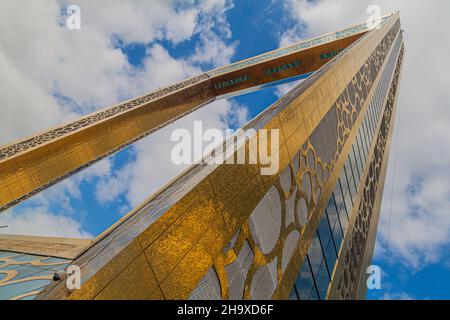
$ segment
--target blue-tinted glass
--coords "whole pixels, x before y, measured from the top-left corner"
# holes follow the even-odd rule
[[[374,105],[374,110],[375,120],[378,121],[378,115],[379,117],[378,110],[378,101],[377,99],[375,106]]]
[[[353,181],[352,179],[355,188],[355,192],[357,192],[358,187],[359,183],[355,160],[353,158],[353,152],[354,151],[350,150],[350,155],[348,159],[348,168],[351,173],[352,177]],[[353,199],[355,199],[354,197]]]
[[[328,287],[330,280],[325,262],[325,260],[324,259],[321,263],[319,271],[316,277],[316,281],[317,287],[319,294],[320,299],[323,300],[326,298],[326,295]]]
[[[373,133],[375,128],[375,124],[372,113],[370,108],[369,107],[367,114],[368,120],[370,127],[370,129],[373,136]]]
[[[367,154],[369,154],[369,150],[371,145],[370,143],[370,139],[368,134],[367,127],[365,120],[364,119],[362,127],[363,129],[364,136],[367,148]]]
[[[364,168],[363,165],[363,159],[360,152],[357,140],[355,138],[355,141],[353,145],[353,147],[355,158],[357,162],[358,170],[360,175],[360,179],[362,179],[363,175]]]
[[[328,269],[329,275],[331,277],[336,259],[336,253],[331,233],[330,225],[326,216],[322,219],[318,229],[319,237],[321,244]]]
[[[371,109],[372,116],[374,123],[375,128],[376,130],[377,122],[377,118],[376,113],[374,105]]]
[[[341,187],[342,194],[344,195],[344,200],[347,193],[351,193],[349,191],[349,186],[347,182],[346,173],[345,175],[345,170],[342,170],[339,180]]]
[[[348,218],[346,212],[345,206],[344,205],[339,208],[338,213],[339,218],[342,228],[344,230],[344,234],[348,224]]]
[[[311,294],[311,291],[316,291],[314,282],[311,271],[308,257],[306,257],[299,275],[296,280],[295,285],[299,299],[302,300],[308,300]]]
[[[336,261],[336,251],[334,247],[333,239],[331,236],[331,231],[326,214],[322,219],[319,226],[319,236],[325,258],[327,264],[330,277],[333,271],[334,265]]]
[[[321,221],[318,228],[319,237],[322,245],[322,249],[323,247],[324,249],[331,239],[331,231],[327,217],[326,218],[326,214],[321,220]]]
[[[308,253],[311,268],[313,275],[317,275],[318,270],[323,257],[322,251],[319,239],[317,233],[312,241],[311,246]]]
[[[366,117],[365,117],[367,133],[369,134],[369,145],[371,145],[372,138],[373,132],[370,122],[368,114],[368,112],[366,112]]]
[[[341,189],[339,181],[339,179],[336,184],[336,185],[335,189],[333,193],[336,205],[337,210],[338,209],[342,206],[344,205],[344,198]]]
[[[336,249],[337,254],[339,254],[340,247],[343,239],[343,236],[341,230],[340,222],[338,221],[337,221],[334,226],[333,229],[333,237]],[[345,228],[344,231],[345,233]]]
[[[371,136],[372,132],[372,123],[370,117],[370,113],[368,109],[365,114],[365,120],[367,125],[368,133],[369,131],[369,136]]]
[[[336,250],[336,253],[338,253],[343,236],[343,232],[341,228],[340,224],[336,207],[334,202],[334,198],[332,197],[329,202],[326,211],[328,218],[332,231],[333,238]]]
[[[319,300],[319,296],[317,292],[317,290],[313,289],[315,290],[311,290],[311,293],[309,297],[309,300]]]
[[[372,136],[374,131],[375,133],[375,117],[374,119],[372,108],[369,108],[369,118],[372,128]]]
[[[337,257],[336,252],[335,245],[334,247],[334,243],[331,238],[329,242],[326,246],[325,253],[325,255],[326,261],[330,277],[332,276],[333,272]]]
[[[361,181],[362,173],[361,165],[359,157],[359,155],[356,150],[357,150],[356,141],[355,143],[352,147],[351,155],[352,153],[351,160],[351,164],[354,174],[355,179],[357,179],[356,183],[357,181],[358,186]]]
[[[362,126],[359,131],[359,140],[361,148],[362,153],[364,158],[364,162],[368,161],[367,160],[367,148],[364,136],[364,132],[362,128]]]
[[[337,221],[338,223],[337,207],[334,200],[334,196],[332,195],[328,203],[326,210],[327,215],[329,220],[330,226],[334,226]]]
[[[352,214],[352,209],[353,207],[351,198],[350,193],[349,191],[344,197],[345,206],[345,210],[348,218],[350,218],[351,212]]]
[[[339,179],[339,180],[341,187],[342,194],[344,195],[344,201],[348,214],[352,213],[351,212],[352,204],[352,199],[351,199],[349,187],[346,180],[345,171],[342,171],[341,176]]]
[[[367,118],[364,118],[363,124],[363,128],[365,133],[366,140],[369,151],[370,150],[371,142],[371,138],[368,125],[367,122]]]
[[[351,195],[352,203],[353,205],[353,201],[355,201],[356,192],[356,188],[352,172],[349,162],[349,159],[347,159],[346,164],[345,162],[344,168],[346,175],[347,181]]]
[[[366,160],[365,152],[362,144],[361,135],[361,131],[359,131],[357,137],[357,142],[358,150],[360,155],[361,161],[364,164],[365,164]],[[363,166],[364,169],[364,165]]]
[[[298,300],[298,297],[296,291],[295,284],[289,296],[289,300]]]
[[[378,86],[377,91],[375,94],[375,111],[377,114],[377,118],[380,112],[380,91]]]

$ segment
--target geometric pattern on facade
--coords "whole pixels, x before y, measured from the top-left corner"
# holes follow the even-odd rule
[[[403,56],[404,49],[402,48],[398,60],[389,93],[381,124],[373,153],[373,158],[370,163],[368,174],[365,182],[361,201],[356,216],[356,220],[352,229],[348,244],[346,248],[342,253],[344,259],[342,276],[339,280],[336,298],[343,299],[351,299],[358,296],[359,281],[361,272],[366,272],[362,270],[363,260],[369,234],[369,229],[371,225],[374,212],[374,204],[376,191],[379,187],[380,174],[383,161],[386,156],[386,150],[388,137],[391,131],[396,96]]]
[[[364,65],[354,77],[321,123],[327,124],[328,127],[319,125],[313,135],[322,140],[315,146],[311,144],[312,137],[295,156],[293,162],[281,173],[279,182],[275,184],[263,198],[240,231],[240,241],[245,241],[253,244],[252,251],[259,253],[261,261],[254,260],[254,266],[249,271],[243,296],[252,299],[271,299],[277,286],[278,278],[283,276],[287,265],[292,257],[292,252],[297,248],[299,240],[305,233],[305,222],[314,214],[319,215],[323,212],[314,212],[324,187],[345,144],[376,79],[397,35],[400,29],[400,21],[398,20]],[[321,145],[321,154],[334,149],[332,161],[327,163],[320,158],[316,149],[317,145]],[[262,287],[259,294],[251,294],[255,287],[255,283],[259,283]],[[336,136],[334,148],[326,142]],[[335,132],[330,132],[330,119],[335,119],[333,126]],[[266,276],[262,280],[260,273]],[[222,286],[227,291],[230,287]],[[250,229],[250,233],[243,231]]]
[[[0,212],[5,210],[36,194],[108,156],[123,149],[164,126],[216,99],[231,93],[246,90],[292,77],[308,74],[320,68],[333,57],[332,53],[341,51],[368,31],[367,26],[363,24],[260,55],[211,71],[173,85],[94,113],[68,124],[57,127],[23,140],[0,148]],[[276,67],[288,64],[291,68],[282,72]],[[274,68],[278,72],[265,72]]]
[[[53,277],[54,273],[60,270],[64,270],[69,264],[71,260],[57,258],[47,257],[25,254],[14,252],[0,251],[0,300],[29,300],[35,298],[37,294],[51,282]]]
[[[150,198],[111,228],[72,262],[82,268],[82,290],[69,291],[62,282],[53,281],[38,295],[37,299],[103,299],[126,298],[149,299],[256,299],[287,298],[290,294],[309,249],[330,197],[341,172],[355,136],[368,112],[374,95],[382,83],[394,50],[401,42],[399,14],[384,17],[381,29],[369,31],[356,40],[330,62],[247,125],[246,128],[280,129],[280,172],[274,176],[261,176],[258,171],[262,165],[207,166],[195,165],[166,188]],[[388,143],[402,53],[396,65],[395,74],[384,111],[379,131],[366,178],[359,205],[355,202],[354,223],[350,223],[345,238],[332,283],[330,298],[356,299],[368,243],[375,240],[367,227],[373,223],[375,194],[382,165],[387,159]],[[279,57],[301,48],[301,44],[294,47],[279,50],[212,71],[207,76],[219,76],[225,72],[234,71],[268,58]],[[334,33],[303,44],[306,48],[368,30],[360,26],[348,29],[346,33]],[[37,141],[27,140],[21,145],[0,150],[5,151],[4,158],[32,147],[33,143],[44,143],[53,137],[43,134]],[[203,75],[186,81],[188,86],[206,79]],[[104,115],[108,117],[124,111],[117,107]],[[132,108],[141,103],[130,101],[124,108]],[[90,121],[100,121],[94,116]],[[78,125],[86,125],[81,119]]]

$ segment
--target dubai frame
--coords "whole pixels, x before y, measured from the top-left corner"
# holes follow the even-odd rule
[[[94,113],[72,122],[0,148],[0,211],[6,210],[69,176],[122,149],[181,117],[217,99],[300,78],[306,79],[247,124],[243,129],[280,129],[279,172],[272,176],[262,176],[259,169],[263,164],[225,165],[195,164],[115,224],[93,241],[59,238],[0,235],[0,299],[334,299],[364,299],[366,291],[366,270],[372,259],[395,114],[404,48],[399,12],[383,17],[380,28],[371,30],[364,24],[319,37],[223,67],[149,94]],[[81,289],[70,289],[66,282],[67,268],[72,265],[80,267]],[[241,148],[249,148],[248,140]]]

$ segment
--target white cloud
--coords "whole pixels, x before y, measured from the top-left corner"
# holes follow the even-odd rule
[[[202,66],[215,66],[227,63],[234,53],[235,44],[226,45],[225,41],[232,36],[224,13],[231,7],[231,0],[203,0],[192,2],[158,0],[152,1],[137,0],[133,1],[76,1],[81,8],[82,30],[72,31],[65,28],[60,13],[72,1],[60,0],[50,0],[44,3],[36,0],[23,1],[5,0],[0,3],[0,60],[1,74],[0,103],[2,110],[0,121],[0,145],[69,120],[86,113],[150,91],[201,73]],[[135,159],[122,170],[112,173],[112,160],[108,159],[56,185],[28,201],[26,206],[10,210],[4,215],[12,218],[8,232],[18,232],[53,235],[59,219],[66,219],[60,212],[57,216],[49,210],[55,204],[74,218],[79,214],[72,207],[72,200],[81,198],[80,182],[92,182],[94,178],[100,177],[97,195],[102,204],[111,201],[124,192],[133,206],[183,169],[167,165],[167,154],[159,152],[166,148],[169,127],[137,144],[133,149]],[[228,120],[245,118],[245,112],[226,101],[221,101],[182,120],[179,125],[188,126],[193,119],[202,119],[212,127],[222,128]],[[126,55],[117,46],[119,38],[124,45],[137,43],[149,46],[142,67],[136,68],[129,63]],[[197,33],[200,40],[195,43],[192,54],[176,59],[160,44],[158,40],[169,40],[173,45],[192,39]],[[75,222],[68,218],[68,236],[74,233]],[[29,206],[40,209],[32,215],[28,210]],[[35,219],[42,219],[44,223],[38,223]]]
[[[283,45],[305,38],[318,35],[363,22],[367,19],[366,8],[372,4],[379,5],[384,13],[400,10],[401,18],[405,34],[406,55],[399,100],[399,123],[394,130],[399,140],[397,149],[392,148],[386,183],[377,247],[377,256],[403,262],[415,269],[421,268],[427,264],[440,261],[446,253],[445,246],[450,242],[450,184],[450,110],[447,105],[450,98],[448,72],[450,65],[447,55],[450,49],[450,37],[445,36],[440,30],[448,30],[448,21],[447,14],[450,10],[450,3],[446,1],[430,1],[406,0],[393,1],[381,0],[321,0],[314,2],[303,0],[288,0],[286,5],[293,18],[298,21],[299,27],[286,31],[279,42]],[[389,213],[394,167],[393,162],[395,150],[397,150],[397,162],[389,247],[390,257],[385,257],[389,228]]]
[[[195,54],[190,58],[190,61],[195,64],[208,64],[214,67],[219,67],[228,64],[235,51],[237,45],[236,41],[232,46],[226,45],[214,32],[206,31],[200,36],[202,44],[197,46]]]
[[[185,76],[188,67],[182,60],[168,65],[169,55],[156,44],[150,51],[144,71],[132,67],[123,52],[114,46],[117,37],[126,43],[138,42],[146,45],[163,38],[176,42],[190,39],[194,33],[204,31],[197,24],[199,17],[206,15],[209,21],[222,21],[225,9],[229,6],[225,0],[201,1],[200,6],[182,5],[177,1],[79,1],[83,23],[81,30],[72,31],[60,25],[60,11],[68,1],[49,0],[44,4],[38,0],[23,1],[5,0],[0,3],[0,65],[4,71],[1,76],[2,83],[6,84],[0,89],[3,115],[0,119],[0,143],[6,143],[52,126],[74,117],[74,111],[84,114],[134,96],[146,93],[157,87],[176,81]],[[199,52],[216,64],[208,52],[217,47],[222,49],[217,58],[224,63],[235,51],[223,44],[217,35],[208,30],[209,36],[215,43],[204,43]],[[228,37],[229,30],[224,26],[224,37]],[[185,64],[181,69],[184,73],[177,71],[181,64]],[[190,69],[191,75],[200,70]],[[171,68],[164,71],[163,66]]]
[[[0,225],[9,226],[6,228],[1,230],[2,233],[24,235],[59,237],[80,238],[93,238],[93,236],[87,232],[83,231],[81,223],[69,217],[61,215],[56,215],[52,213],[48,212],[47,208],[43,207],[37,207],[33,208],[29,208],[18,214],[14,211],[6,215],[0,215]]]
[[[220,100],[211,104],[188,115],[184,118],[177,121],[169,126],[162,129],[157,133],[137,143],[135,147],[136,159],[127,164],[123,169],[113,172],[108,176],[102,178],[97,186],[96,194],[97,198],[100,202],[105,203],[112,201],[120,194],[125,193],[129,202],[133,207],[137,205],[150,195],[156,191],[188,167],[187,165],[176,165],[171,162],[171,147],[177,143],[170,141],[172,131],[178,128],[184,128],[188,130],[193,134],[193,125],[194,121],[202,121],[204,130],[211,128],[216,128],[223,131],[236,125],[241,126],[248,120],[246,109],[225,100]]]
[[[415,300],[411,295],[405,292],[401,292],[399,293],[385,293],[382,298],[381,300]]]

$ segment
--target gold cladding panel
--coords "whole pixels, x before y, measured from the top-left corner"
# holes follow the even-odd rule
[[[232,254],[223,252],[224,247],[239,228],[240,234],[233,249],[237,255],[244,241],[249,241],[255,258],[245,285],[244,298],[250,297],[251,279],[258,268],[277,258],[277,275],[281,285],[274,297],[285,297],[289,283],[293,278],[293,270],[297,268],[305,255],[310,242],[319,222],[320,214],[315,207],[324,207],[323,194],[331,192],[329,184],[325,183],[329,177],[338,178],[332,164],[324,163],[317,155],[312,144],[306,144],[306,149],[302,147],[321,120],[322,116],[332,107],[329,101],[334,101],[339,93],[340,80],[345,79],[350,81],[354,75],[351,70],[357,70],[348,63],[346,65],[334,64],[326,73],[330,82],[335,78],[338,82],[334,86],[325,80],[321,84],[335,89],[331,92],[336,96],[332,100],[324,98],[322,87],[314,83],[302,94],[283,109],[289,108],[304,122],[298,126],[304,128],[304,132],[297,135],[297,129],[292,129],[292,124],[282,122],[289,120],[287,112],[280,122],[278,115],[263,127],[282,128],[282,136],[289,135],[280,147],[280,172],[274,177],[262,177],[255,173],[255,166],[218,166],[203,182],[211,184],[213,191],[212,201],[198,202],[198,209],[190,211],[191,205],[184,205],[179,209],[176,204],[161,217],[162,223],[156,221],[140,234],[139,241],[145,244],[128,257],[134,259],[141,255],[143,248],[164,297],[170,299],[186,299],[212,265],[225,267],[232,258]],[[297,199],[306,199],[308,223],[303,227],[296,216],[293,224],[289,226],[282,225],[280,236],[270,254],[264,254],[253,237],[248,218],[262,198],[274,185],[284,204],[297,190]],[[131,268],[144,268],[127,260],[115,266],[110,261],[105,268],[94,274],[83,285],[83,289],[91,284],[92,289],[84,297],[92,297],[110,286],[114,287],[114,281],[120,282],[117,272],[126,272]],[[284,279],[282,269],[282,251],[288,235],[298,229],[302,239],[289,265]],[[289,173],[291,184],[287,192],[281,192],[284,187],[280,177],[286,167]],[[270,214],[276,219],[278,213],[276,204],[271,197]],[[199,188],[185,196],[197,200]],[[310,181],[310,193],[300,188],[306,181]],[[285,209],[281,209],[281,223],[286,224]],[[218,270],[218,275],[223,279],[225,270]],[[133,249],[129,247],[119,253],[128,256],[125,252]],[[294,173],[294,168],[299,166],[301,173]],[[75,293],[70,298],[84,298]],[[302,162],[297,156],[298,152],[302,159],[310,159]],[[348,52],[347,56],[352,56],[352,52]],[[381,32],[386,33],[386,28]]]

